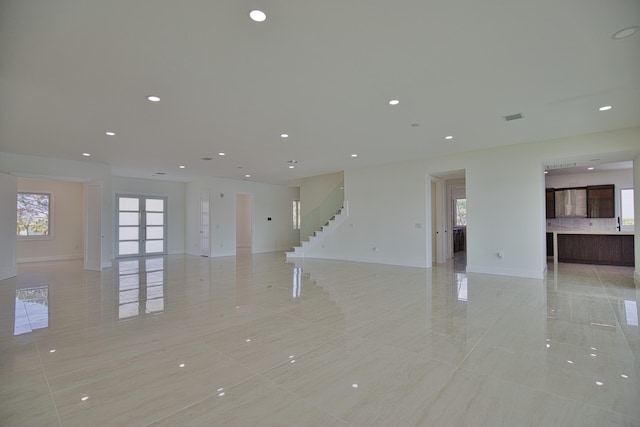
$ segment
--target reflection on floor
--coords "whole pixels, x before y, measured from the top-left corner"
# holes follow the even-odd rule
[[[546,281],[465,273],[463,257],[429,270],[383,265],[309,259],[290,265],[280,253],[218,258],[175,256],[123,260],[103,273],[83,271],[79,261],[19,265],[19,277],[0,282],[0,425],[17,426],[273,425],[328,426],[552,425],[563,426],[640,425],[640,334],[638,326],[638,293],[631,268],[549,263]]]

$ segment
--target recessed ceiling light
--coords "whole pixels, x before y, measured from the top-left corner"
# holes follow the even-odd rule
[[[397,105],[399,104],[399,100],[395,99],[393,99],[388,102],[390,106],[391,105]]]
[[[218,155],[220,156],[224,156],[227,154],[224,152],[219,152]]]
[[[179,168],[181,169],[185,169],[186,166],[182,165],[180,165]]]
[[[351,157],[354,158],[358,157],[358,154],[351,154]]]
[[[159,102],[160,100],[161,99],[157,96],[149,95],[151,96],[147,96],[147,99],[152,102]]]
[[[620,30],[615,33],[610,37],[615,40],[620,40],[631,36],[637,33],[640,28],[640,27],[636,26],[631,26],[633,27],[628,27]]]
[[[594,170],[594,167],[588,167],[588,170]]]
[[[290,165],[289,168],[290,169],[294,169],[295,166],[294,165]]]
[[[288,138],[289,136],[288,134],[284,133],[280,135],[282,139],[283,138]]]
[[[447,140],[449,140],[453,139],[453,136],[449,135],[447,136],[445,136],[446,141]]]
[[[115,132],[109,131],[108,131],[104,133],[107,135],[110,136],[115,136]]]
[[[548,174],[549,173],[546,169],[544,172],[544,174]]]
[[[607,111],[612,109],[612,106],[610,105],[604,105],[606,106],[602,106],[597,109],[600,111]]]
[[[245,174],[244,176],[245,178],[249,178],[252,176],[249,174]]]
[[[92,154],[88,153],[85,152],[81,154],[86,157],[92,156],[90,155]]]
[[[249,16],[253,21],[258,22],[264,22],[266,19],[266,13],[260,10],[253,10],[249,12]]]

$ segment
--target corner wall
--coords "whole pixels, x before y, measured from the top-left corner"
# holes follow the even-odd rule
[[[3,201],[0,205],[0,281],[17,275],[16,260],[16,224],[17,212],[16,199],[17,187],[16,178],[0,171],[0,197]],[[11,199],[15,202],[10,203]]]

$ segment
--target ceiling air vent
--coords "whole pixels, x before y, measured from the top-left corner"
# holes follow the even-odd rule
[[[522,113],[516,113],[518,114],[514,114],[503,116],[503,117],[505,121],[511,121],[521,119],[524,117]]]
[[[575,162],[573,163],[569,163],[553,164],[549,164],[545,166],[545,170],[560,169],[572,168],[576,167],[576,163]]]

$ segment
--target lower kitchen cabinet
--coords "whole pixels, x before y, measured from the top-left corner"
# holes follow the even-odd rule
[[[558,256],[558,261],[562,262],[596,264],[629,266],[634,266],[634,235],[607,235],[585,234],[557,234]]]

